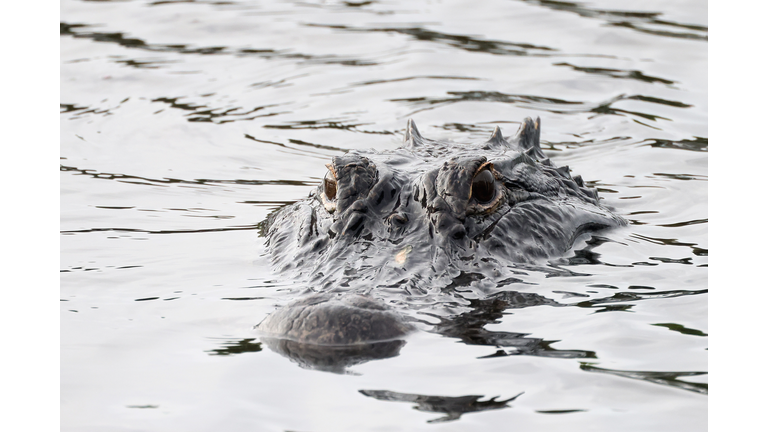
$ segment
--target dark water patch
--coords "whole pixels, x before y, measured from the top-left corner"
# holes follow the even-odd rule
[[[107,115],[111,114],[110,109],[101,109],[95,108],[89,109],[89,107],[80,107],[73,104],[60,104],[60,114],[73,112],[76,113],[69,118],[72,119],[78,119],[82,117],[87,114],[100,114]],[[86,141],[80,135],[75,135],[80,139]]]
[[[570,12],[586,18],[595,18],[604,20],[608,25],[622,27],[649,34],[668,37],[699,40],[707,40],[708,27],[702,25],[686,24],[660,19],[662,12],[648,12],[599,9],[587,7],[583,3],[548,0],[521,0],[527,3],[538,5],[554,10]],[[664,30],[651,28],[647,26],[658,26],[666,29]],[[678,29],[693,30],[693,32],[685,31],[674,31]]]
[[[318,27],[351,32],[374,32],[393,33],[406,35],[416,40],[436,43],[471,52],[479,52],[498,55],[528,56],[540,54],[528,52],[534,51],[554,52],[559,50],[554,48],[526,43],[520,43],[478,38],[471,36],[439,32],[419,27],[353,27],[342,25],[310,24],[305,24],[310,27]]]
[[[632,312],[630,309],[636,305],[631,304],[629,305],[619,304],[621,305],[616,305],[602,306],[597,308],[593,313],[616,312]]]
[[[100,271],[103,269],[97,268],[84,268],[79,266],[77,267],[71,267],[67,270],[60,270],[60,272],[72,272],[76,270],[81,271]],[[139,265],[131,265],[127,266],[122,266],[118,267],[110,266],[103,267],[106,269],[116,269],[114,270],[124,269],[141,268],[145,266]]]
[[[692,105],[677,101],[673,101],[660,98],[641,95],[635,95],[624,98],[630,100],[637,100],[645,102],[658,104],[670,106],[678,108],[689,108],[693,106]]]
[[[146,297],[148,298],[142,298],[136,299],[133,301],[150,301],[159,299],[159,297]]]
[[[697,247],[694,247],[692,248],[694,255],[699,256],[708,256],[708,249],[701,248]]]
[[[344,1],[343,4],[348,7],[353,8],[358,8],[370,5],[376,3],[375,1],[368,1],[354,2]]]
[[[583,301],[575,304],[573,306],[585,308],[592,308],[601,307],[606,304],[625,302],[634,302],[642,300],[659,299],[663,299],[704,294],[709,293],[707,288],[702,290],[678,290],[662,291],[650,293],[630,292],[620,292],[607,297]]]
[[[259,206],[273,207],[276,206],[280,207],[294,203],[296,201],[239,201],[238,204],[247,204]]]
[[[88,38],[98,42],[105,42],[114,43],[129,48],[138,48],[147,49],[151,48],[142,40],[137,38],[126,38],[123,33],[117,32],[110,33],[88,32],[78,32],[75,30],[94,26],[87,24],[72,24],[60,22],[60,36],[70,36],[78,38]]]
[[[705,34],[686,32],[678,32],[651,28],[628,21],[623,21],[610,24],[619,27],[629,28],[643,33],[661,36],[700,40],[708,41],[708,36]],[[651,20],[649,24],[660,25],[665,25],[686,28],[692,28],[697,26],[674,23],[670,21],[656,20]],[[706,27],[699,26],[697,27],[706,29]]]
[[[60,165],[60,171],[71,172],[76,175],[87,175],[97,179],[114,180],[129,183],[149,185],[175,185],[180,184],[199,185],[203,186],[227,184],[228,185],[245,185],[252,186],[273,185],[296,186],[309,186],[315,184],[309,182],[293,180],[254,180],[236,179],[232,180],[214,179],[199,179],[189,180],[169,178],[156,179],[132,175],[98,172],[92,169],[82,169],[75,167]],[[132,182],[128,180],[139,180],[139,182]]]
[[[708,394],[708,384],[704,383],[694,383],[681,380],[678,377],[707,375],[707,372],[661,372],[639,371],[626,371],[602,368],[594,366],[588,363],[581,363],[580,368],[585,371],[594,372],[635,379],[677,388],[703,394]]]
[[[700,224],[704,224],[708,223],[708,219],[697,219],[695,220],[687,221],[669,224],[660,224],[656,226],[667,227],[671,227],[675,228],[680,227]]]
[[[72,120],[79,119],[89,114],[94,114],[108,116],[113,114],[112,110],[118,109],[125,103],[129,101],[131,97],[128,97],[123,99],[115,105],[107,108],[77,106],[77,104],[60,104],[60,114],[73,113],[69,119]],[[82,136],[75,135],[82,140],[86,141]],[[109,99],[105,99],[100,102],[105,103]]]
[[[227,298],[222,298],[222,300],[241,301],[259,300],[263,300],[265,298],[263,297],[231,297]]]
[[[657,289],[655,287],[638,285],[631,285],[626,288],[631,289],[638,289],[649,290],[653,290]]]
[[[643,141],[643,145],[660,148],[666,148],[677,149],[701,152],[708,152],[708,138],[695,137],[692,139],[686,139],[675,141],[663,139],[650,139]]]
[[[679,324],[671,323],[658,323],[656,324],[651,324],[651,325],[663,327],[667,328],[672,331],[678,332],[682,334],[688,335],[701,336],[705,337],[709,335],[699,330],[687,328]]]
[[[567,414],[581,412],[586,412],[589,410],[579,409],[571,409],[567,410],[538,410],[534,411],[537,413],[544,414]]]
[[[221,348],[214,349],[206,351],[209,355],[226,356],[245,353],[258,352],[262,350],[262,342],[254,342],[256,338],[245,338],[247,339],[231,340],[223,343]]]
[[[60,272],[72,272],[76,270],[85,272],[92,271],[101,271],[101,269],[99,268],[88,268],[80,266],[76,267],[71,267],[67,270],[60,270]]]
[[[652,178],[656,177],[661,178],[667,178],[676,180],[680,180],[687,181],[693,180],[708,181],[708,175],[692,174],[680,174],[658,173],[653,173],[653,175],[647,178]]]
[[[619,288],[617,287],[612,285],[604,284],[590,284],[592,285],[588,285],[588,287],[598,288],[617,289]]]
[[[673,85],[675,81],[653,76],[647,75],[638,70],[628,70],[604,68],[592,67],[582,67],[562,62],[564,63],[555,63],[554,66],[560,66],[569,67],[573,70],[590,74],[594,74],[606,76],[619,79],[629,79],[636,80],[648,83],[660,83],[668,85]]]
[[[509,407],[508,403],[513,401],[523,394],[524,392],[505,400],[497,400],[498,396],[491,397],[489,400],[481,401],[485,396],[481,395],[471,395],[454,397],[444,396],[435,396],[401,393],[384,390],[358,390],[361,394],[382,401],[407,402],[417,404],[413,408],[419,411],[425,412],[444,413],[446,416],[426,421],[429,423],[437,423],[458,420],[464,414],[476,412],[501,409]]]
[[[60,113],[66,113],[79,111],[84,110],[85,110],[89,107],[78,106],[75,104],[60,104]]]
[[[133,59],[128,59],[124,60],[115,60],[116,63],[135,68],[140,69],[160,69],[164,67],[168,64],[178,63],[174,61],[160,59],[154,60],[145,60],[145,61]]]
[[[679,264],[692,265],[693,263],[691,262],[692,258],[688,257],[679,259],[668,258],[664,257],[649,257],[649,259],[662,262],[664,263]]]

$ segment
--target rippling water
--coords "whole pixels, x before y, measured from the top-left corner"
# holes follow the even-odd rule
[[[703,430],[707,417],[707,182],[708,178],[707,3],[693,0],[628,2],[500,1],[89,1],[61,0],[61,395],[62,431],[163,430],[353,431],[372,430],[588,430]],[[401,144],[406,120],[413,117],[424,136],[459,141],[486,140],[496,125],[511,136],[525,117],[542,117],[544,151],[559,165],[568,165],[602,193],[603,200],[630,221],[629,227],[605,233],[568,254],[560,272],[528,272],[512,290],[537,294],[567,307],[535,306],[504,311],[484,322],[484,329],[517,340],[516,344],[481,344],[421,331],[410,338],[397,357],[356,365],[343,375],[304,369],[268,349],[251,329],[294,291],[294,282],[270,271],[258,225],[272,209],[305,197],[322,179],[328,159],[352,149],[393,149]]]

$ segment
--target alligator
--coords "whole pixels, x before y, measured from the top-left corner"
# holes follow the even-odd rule
[[[323,182],[305,199],[276,210],[261,224],[273,269],[301,281],[305,287],[299,299],[276,310],[256,327],[269,347],[306,367],[339,372],[355,363],[397,355],[406,335],[421,324],[452,337],[480,338],[482,343],[499,346],[498,335],[478,336],[478,329],[501,316],[500,311],[510,307],[561,304],[536,294],[509,291],[505,286],[522,281],[514,276],[527,268],[540,268],[568,252],[579,239],[584,239],[596,231],[626,225],[627,221],[602,204],[596,190],[587,186],[580,175],[572,176],[568,166],[557,167],[543,152],[540,143],[541,120],[524,119],[516,135],[507,139],[497,126],[488,141],[473,145],[423,138],[411,118],[407,122],[403,147],[387,151],[352,151],[332,159]],[[555,351],[544,341],[521,338],[520,333],[501,337],[542,356]],[[421,319],[413,313],[438,317],[438,325]],[[470,307],[470,312],[454,313],[457,307]],[[559,354],[590,357],[590,352]],[[455,324],[469,319],[473,324]]]

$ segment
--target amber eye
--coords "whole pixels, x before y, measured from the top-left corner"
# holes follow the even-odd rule
[[[476,175],[473,180],[472,187],[472,196],[480,203],[488,203],[495,197],[495,180],[494,176],[490,170],[485,169]]]
[[[329,171],[326,175],[324,179],[324,191],[326,196],[329,200],[333,200],[336,198],[337,188],[337,184],[333,174]]]

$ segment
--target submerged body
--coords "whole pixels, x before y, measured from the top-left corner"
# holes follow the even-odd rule
[[[267,335],[306,344],[340,346],[393,340],[413,329],[380,301],[378,292],[398,292],[402,297],[388,301],[418,308],[442,302],[444,297],[451,297],[456,286],[483,279],[498,288],[509,282],[509,266],[542,264],[567,252],[582,234],[626,224],[625,220],[600,204],[596,190],[586,187],[580,176],[571,176],[569,167],[555,167],[539,148],[540,120],[525,119],[516,137],[506,141],[498,127],[486,143],[466,145],[423,138],[411,120],[406,127],[405,146],[392,151],[353,151],[333,159],[323,184],[306,199],[283,208],[268,217],[265,228],[271,259],[277,270],[306,281],[314,293],[310,300],[303,299],[271,315],[258,328]],[[362,296],[368,300],[349,300],[350,296]]]

